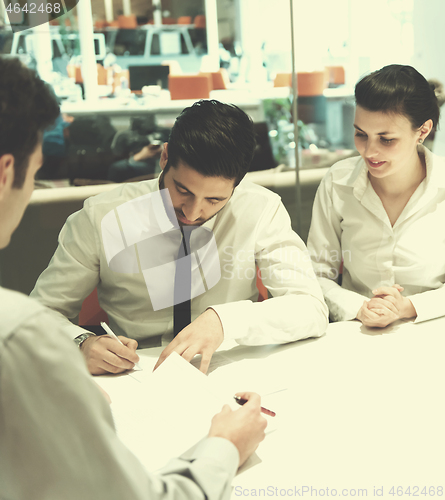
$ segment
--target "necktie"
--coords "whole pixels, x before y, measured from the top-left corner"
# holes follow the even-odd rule
[[[176,267],[174,289],[174,310],[173,314],[174,318],[174,337],[184,328],[191,323],[191,263],[190,238],[193,228],[185,226],[181,230],[183,237],[180,246],[176,263]]]

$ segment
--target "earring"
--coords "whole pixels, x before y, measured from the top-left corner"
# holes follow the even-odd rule
[[[423,138],[419,138],[419,144],[422,144],[424,140]]]

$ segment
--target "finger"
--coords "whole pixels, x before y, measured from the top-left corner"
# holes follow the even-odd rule
[[[383,299],[379,297],[376,297],[370,301],[369,308],[376,309],[387,309],[393,313],[397,315],[398,314],[398,310],[394,304],[388,299],[391,299],[396,300],[392,297],[388,297]]]
[[[375,310],[373,309],[374,310],[369,309],[368,305],[365,305],[367,306],[363,308],[363,313],[366,319],[377,319],[379,316]]]
[[[393,287],[395,288],[400,292],[402,292],[404,289],[404,287],[398,284],[394,284]]]
[[[207,373],[212,357],[213,353],[210,353],[206,351],[207,352],[202,353],[202,357],[200,365],[200,371],[205,374]]]
[[[133,364],[139,360],[138,356],[134,350],[130,349],[115,339],[111,338],[108,336],[103,335],[98,338],[98,343],[100,344],[101,348],[129,361]]]
[[[119,340],[127,347],[132,350],[136,351],[136,350],[138,346],[138,342],[134,339],[122,336],[118,336]]]
[[[382,286],[384,287],[380,287],[372,291],[372,292],[375,296],[382,295],[391,295],[395,297],[397,297],[398,292],[399,293],[397,289],[391,286],[392,287]]]
[[[247,401],[244,406],[248,405],[251,406],[257,406],[259,407],[261,403],[261,398],[257,393],[246,391],[242,392],[239,392],[234,395],[240,398],[248,400]]]
[[[134,363],[117,355],[110,351],[105,351],[103,358],[105,365],[102,367],[114,373],[116,373],[134,368]],[[110,366],[113,367],[111,370],[109,368]]]
[[[175,348],[179,343],[178,339],[179,333],[165,348],[161,353],[155,366],[153,370],[154,372],[165,360],[175,349]],[[178,353],[181,354],[183,353]]]
[[[184,348],[184,346],[179,345],[177,349],[174,350],[177,352],[182,356],[185,360],[189,362],[198,354],[200,354],[199,350],[200,349],[195,346],[188,346]]]

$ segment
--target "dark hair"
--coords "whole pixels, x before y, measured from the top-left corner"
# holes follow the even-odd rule
[[[359,81],[355,88],[356,104],[368,110],[402,114],[409,119],[414,129],[420,128],[427,120],[432,119],[434,128],[438,125],[440,112],[434,89],[420,73],[412,67],[394,64],[385,67],[366,76]]]
[[[204,176],[217,176],[235,180],[235,187],[240,182],[247,172],[251,163],[255,147],[255,138],[252,119],[235,105],[225,104],[215,100],[202,100],[183,110],[176,120],[170,135],[168,145],[168,162],[164,170],[165,174],[170,166],[176,167],[180,160]]]
[[[30,157],[41,139],[44,129],[53,123],[59,114],[59,107],[51,88],[39,78],[35,72],[27,68],[17,58],[0,58],[0,157],[6,154],[14,155],[14,175],[13,188],[22,188],[25,179]]]

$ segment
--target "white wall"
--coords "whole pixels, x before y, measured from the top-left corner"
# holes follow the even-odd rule
[[[427,78],[436,78],[445,84],[445,4],[444,0],[414,0],[414,14],[413,18],[414,32],[414,53],[412,64],[415,68]],[[434,148],[434,152],[441,155],[445,155],[445,107],[441,107],[442,126],[436,135]]]

